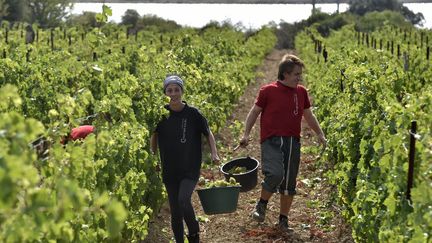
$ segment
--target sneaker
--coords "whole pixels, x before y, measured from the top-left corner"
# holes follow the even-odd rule
[[[256,221],[260,222],[263,222],[265,220],[265,216],[266,210],[267,205],[263,203],[258,202],[256,205],[254,212],[253,211],[252,216]]]
[[[292,228],[289,228],[288,221],[288,219],[286,218],[282,218],[281,220],[280,218],[278,225],[277,223],[277,227],[280,228],[278,229],[284,232],[291,232],[292,230]]]

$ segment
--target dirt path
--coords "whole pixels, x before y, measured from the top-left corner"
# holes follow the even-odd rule
[[[292,233],[285,233],[278,231],[274,225],[277,221],[279,213],[279,195],[275,194],[269,201],[266,219],[262,224],[253,221],[250,215],[260,194],[260,185],[248,192],[240,193],[237,210],[232,214],[204,215],[197,193],[193,193],[193,203],[197,214],[201,219],[200,225],[201,229],[201,242],[206,243],[220,242],[227,243],[234,242],[238,243],[273,242],[353,242],[350,229],[341,217],[337,204],[331,200],[331,196],[334,191],[326,181],[323,175],[326,161],[317,161],[318,150],[315,135],[304,122],[302,132],[302,154],[300,172],[298,178],[298,194],[295,198],[289,216],[290,227],[294,229]],[[235,108],[232,117],[227,127],[215,138],[221,142],[219,150],[224,159],[248,155],[260,161],[259,130],[259,118],[252,131],[251,136],[253,140],[246,150],[238,151],[233,154],[232,149],[239,138],[239,129],[233,129],[230,125],[236,121],[243,122],[249,110],[253,104],[256,96],[261,85],[274,80],[277,75],[278,63],[287,50],[275,50],[268,55],[259,69],[256,82],[248,87]],[[160,242],[170,242],[171,236],[169,207],[165,204],[157,216],[150,224],[149,235],[145,241],[153,243]],[[203,169],[202,173],[210,173],[215,175],[217,179],[222,178],[217,167],[213,169]],[[263,178],[260,169],[258,182]]]

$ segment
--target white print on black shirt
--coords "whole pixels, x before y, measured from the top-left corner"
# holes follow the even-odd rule
[[[298,103],[298,99],[297,94],[298,93],[294,94],[294,101],[295,105],[294,114],[296,117],[298,114],[298,108],[299,110]]]
[[[186,143],[186,134],[187,120],[188,119],[184,118],[182,120],[182,138],[180,140],[181,143]]]

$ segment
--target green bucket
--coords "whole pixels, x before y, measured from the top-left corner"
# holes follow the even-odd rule
[[[240,186],[231,186],[227,187],[217,187],[202,189],[196,189],[201,202],[204,212],[209,215],[214,214],[230,213],[236,211],[240,189]]]

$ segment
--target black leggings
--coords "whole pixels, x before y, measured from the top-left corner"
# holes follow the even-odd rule
[[[189,235],[195,234],[199,232],[199,224],[196,219],[194,210],[191,201],[191,197],[194,189],[197,183],[197,181],[185,178],[178,182],[166,182],[165,185],[168,195],[169,202],[171,213],[171,226],[175,237],[176,243],[184,243],[184,233],[183,218],[188,228]]]

